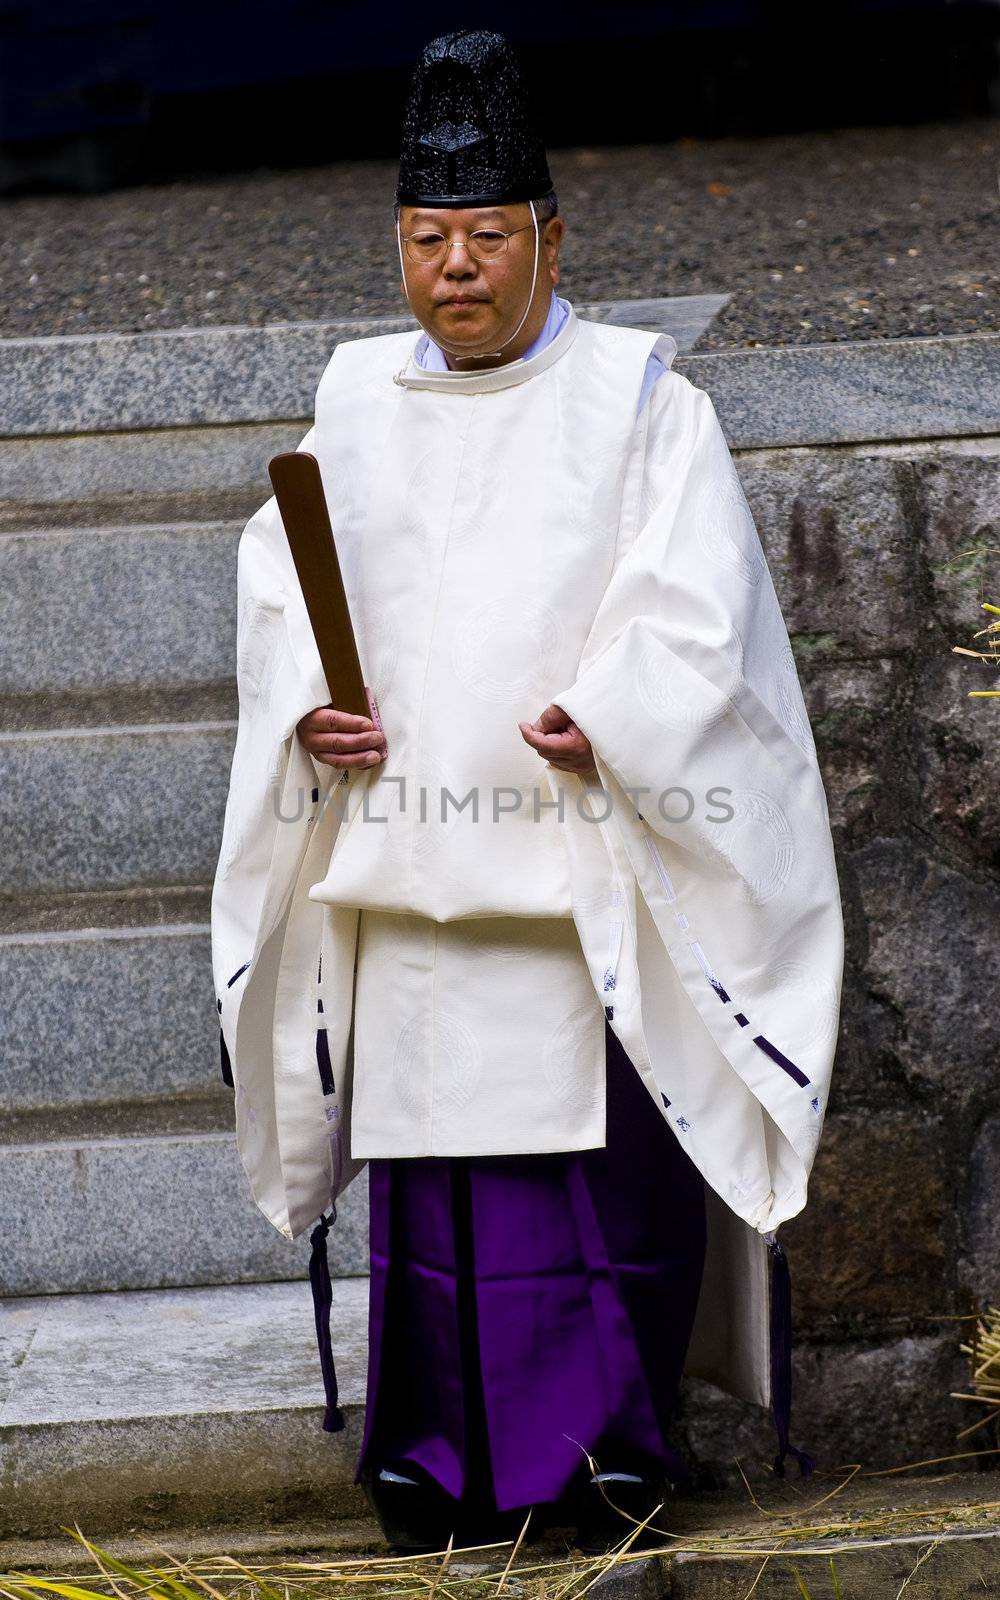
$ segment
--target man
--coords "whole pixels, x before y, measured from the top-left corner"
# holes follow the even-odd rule
[[[774,1229],[801,1209],[825,1110],[839,1006],[844,936],[825,798],[785,627],[748,508],[710,398],[671,370],[672,338],[583,322],[554,292],[563,226],[512,53],[499,35],[464,31],[432,41],[416,68],[405,119],[395,224],[403,291],[424,331],[339,345],[318,388],[315,425],[302,444],[319,458],[373,707],[366,719],[331,706],[274,501],[250,522],[239,547],[239,730],[213,907],[213,949],[225,1069],[235,1083],[239,1149],[258,1203],[279,1229],[297,1238],[368,1163],[372,1273],[367,1411],[358,1471],[394,1548],[436,1548],[448,1538],[502,1537],[574,1506],[584,1549],[614,1538],[606,1503],[646,1518],[685,1468],[664,1437],[684,1367],[774,1407],[782,1455],[787,1447],[786,1280]],[[340,1424],[324,1319],[323,1221],[312,1262],[331,1428]],[[768,1339],[768,1240],[774,1262]]]

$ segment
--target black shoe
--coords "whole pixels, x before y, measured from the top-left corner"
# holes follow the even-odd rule
[[[408,1475],[382,1468],[364,1472],[361,1479],[363,1488],[390,1549],[396,1554],[420,1554],[446,1550],[449,1539],[458,1526],[457,1502],[433,1481],[420,1481]]]
[[[530,1510],[531,1515],[520,1547],[534,1543],[542,1537],[547,1527],[546,1506],[540,1505],[532,1507],[524,1506],[501,1511],[488,1507],[462,1503],[459,1510],[455,1544],[456,1548],[515,1541],[520,1537]]]
[[[645,1479],[629,1474],[609,1472],[593,1476],[583,1485],[580,1495],[575,1545],[585,1554],[602,1554],[629,1538],[638,1523],[646,1522],[646,1526],[631,1542],[629,1549],[646,1549],[665,1546],[663,1536],[666,1531],[666,1506],[672,1493],[672,1484],[666,1479]]]

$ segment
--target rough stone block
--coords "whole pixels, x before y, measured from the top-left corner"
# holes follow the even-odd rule
[[[908,841],[879,839],[851,855],[851,869],[867,922],[868,944],[864,976],[873,1003],[881,1009],[885,1028],[881,1045],[895,1061],[901,1086],[909,1080],[947,1094],[956,1107],[994,1089],[996,1077],[996,996],[1000,982],[1000,949],[996,937],[996,898],[993,883],[964,875],[945,863],[928,859]]]
[[[79,1519],[92,1533],[229,1516],[233,1521],[310,1508],[331,1517],[362,1509],[364,1503],[352,1482],[363,1416],[367,1358],[367,1279],[335,1282],[331,1329],[346,1431],[332,1435],[321,1431],[323,1395],[308,1282],[279,1282],[258,1287],[83,1296],[0,1304],[0,1334],[9,1321],[31,1330],[30,1349],[0,1410],[0,1533],[51,1533]]]
[[[309,1242],[306,1235],[291,1245],[265,1218],[252,1201],[231,1134],[207,1133],[130,1139],[99,1138],[0,1147],[0,1237],[5,1241],[0,1266],[0,1294],[8,1296],[186,1285],[235,1284],[285,1278],[307,1269]],[[367,1178],[362,1172],[345,1193],[328,1243],[332,1273],[349,1275],[368,1271]]]
[[[1000,1557],[995,1530],[987,1526],[977,1529],[949,1528],[924,1520],[921,1533],[873,1541],[857,1534],[855,1543],[821,1539],[810,1540],[795,1553],[738,1557],[680,1553],[669,1562],[670,1600],[744,1600],[753,1584],[753,1600],[796,1600],[805,1594],[814,1600],[934,1600],[959,1600],[1000,1592]],[[816,1517],[829,1516],[831,1523],[837,1518],[839,1501],[834,1501]],[[980,1501],[981,1491],[972,1489],[971,1500]],[[818,1485],[813,1499],[818,1501],[823,1491]],[[869,1521],[879,1524],[877,1508]],[[786,1551],[796,1547],[781,1543]]]
[[[914,706],[914,733],[918,756],[920,822],[929,836],[951,855],[978,867],[1000,867],[1000,739],[997,735],[997,704],[991,700],[969,699],[969,690],[1000,688],[999,673],[966,658],[944,653],[927,659],[921,670]]]
[[[657,1555],[617,1563],[591,1581],[589,1592],[595,1600],[661,1600],[665,1597],[672,1597],[674,1592],[669,1573]],[[622,1539],[631,1532],[631,1525],[622,1521]]]
[[[6,1000],[0,1011],[0,1110],[11,1112],[206,1091],[220,1081],[218,1033],[208,927],[183,925],[176,927],[83,930],[76,933],[0,938],[0,989]]]
[[[956,1435],[970,1420],[962,1403],[949,1397],[967,1382],[966,1359],[959,1354],[960,1333],[953,1336],[902,1338],[881,1344],[797,1345],[793,1360],[792,1443],[809,1451],[825,1471],[859,1462],[866,1469],[904,1465],[956,1453]],[[773,1425],[767,1412],[736,1400],[700,1380],[684,1380],[678,1419],[695,1460],[713,1464],[720,1478],[736,1481],[735,1457],[765,1464],[774,1458],[776,1447]]]
[[[999,604],[1000,587],[1000,438],[947,442],[911,452],[912,493],[925,524],[924,550],[930,576],[935,620],[949,642],[980,649],[971,636],[990,620],[981,610],[982,599]]]
[[[907,650],[922,620],[913,572],[913,547],[893,461],[854,451],[764,452],[740,456],[737,463],[790,634],[807,635],[830,655],[843,657],[883,657]]]
[[[968,1171],[968,1185],[960,1271],[961,1282],[973,1303],[983,1309],[1000,1304],[1000,1216],[997,1211],[1000,1192],[1000,1115],[993,1113],[984,1118],[975,1134]]]
[[[217,862],[235,734],[232,723],[212,722],[52,732],[32,735],[0,734],[0,833],[4,838],[3,891],[16,894],[160,884],[190,884],[211,882]]]
[[[11,535],[0,542],[0,696],[114,688],[135,685],[191,685],[233,678],[235,670],[237,524],[193,524]]]
[[[845,662],[817,660],[806,643],[792,637],[800,679],[823,774],[832,828],[853,843],[875,831],[890,832],[899,819],[899,765],[909,723],[908,697],[910,681],[908,667],[899,661]]]
[[[906,1322],[922,1326],[928,1316],[947,1314],[953,1309],[947,1269],[947,1194],[938,1131],[899,1115],[876,1119],[866,1115],[829,1117],[810,1180],[809,1205],[781,1231],[791,1267],[794,1319],[800,1334],[856,1328],[859,1323]]]

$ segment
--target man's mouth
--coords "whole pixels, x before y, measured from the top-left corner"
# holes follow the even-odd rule
[[[452,297],[438,304],[441,306],[457,309],[467,308],[486,303],[482,297]]]

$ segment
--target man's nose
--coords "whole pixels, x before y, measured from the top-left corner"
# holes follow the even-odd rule
[[[467,242],[463,239],[456,239],[448,244],[443,271],[445,276],[461,277],[471,275],[475,275],[478,269],[478,264],[468,249]]]

